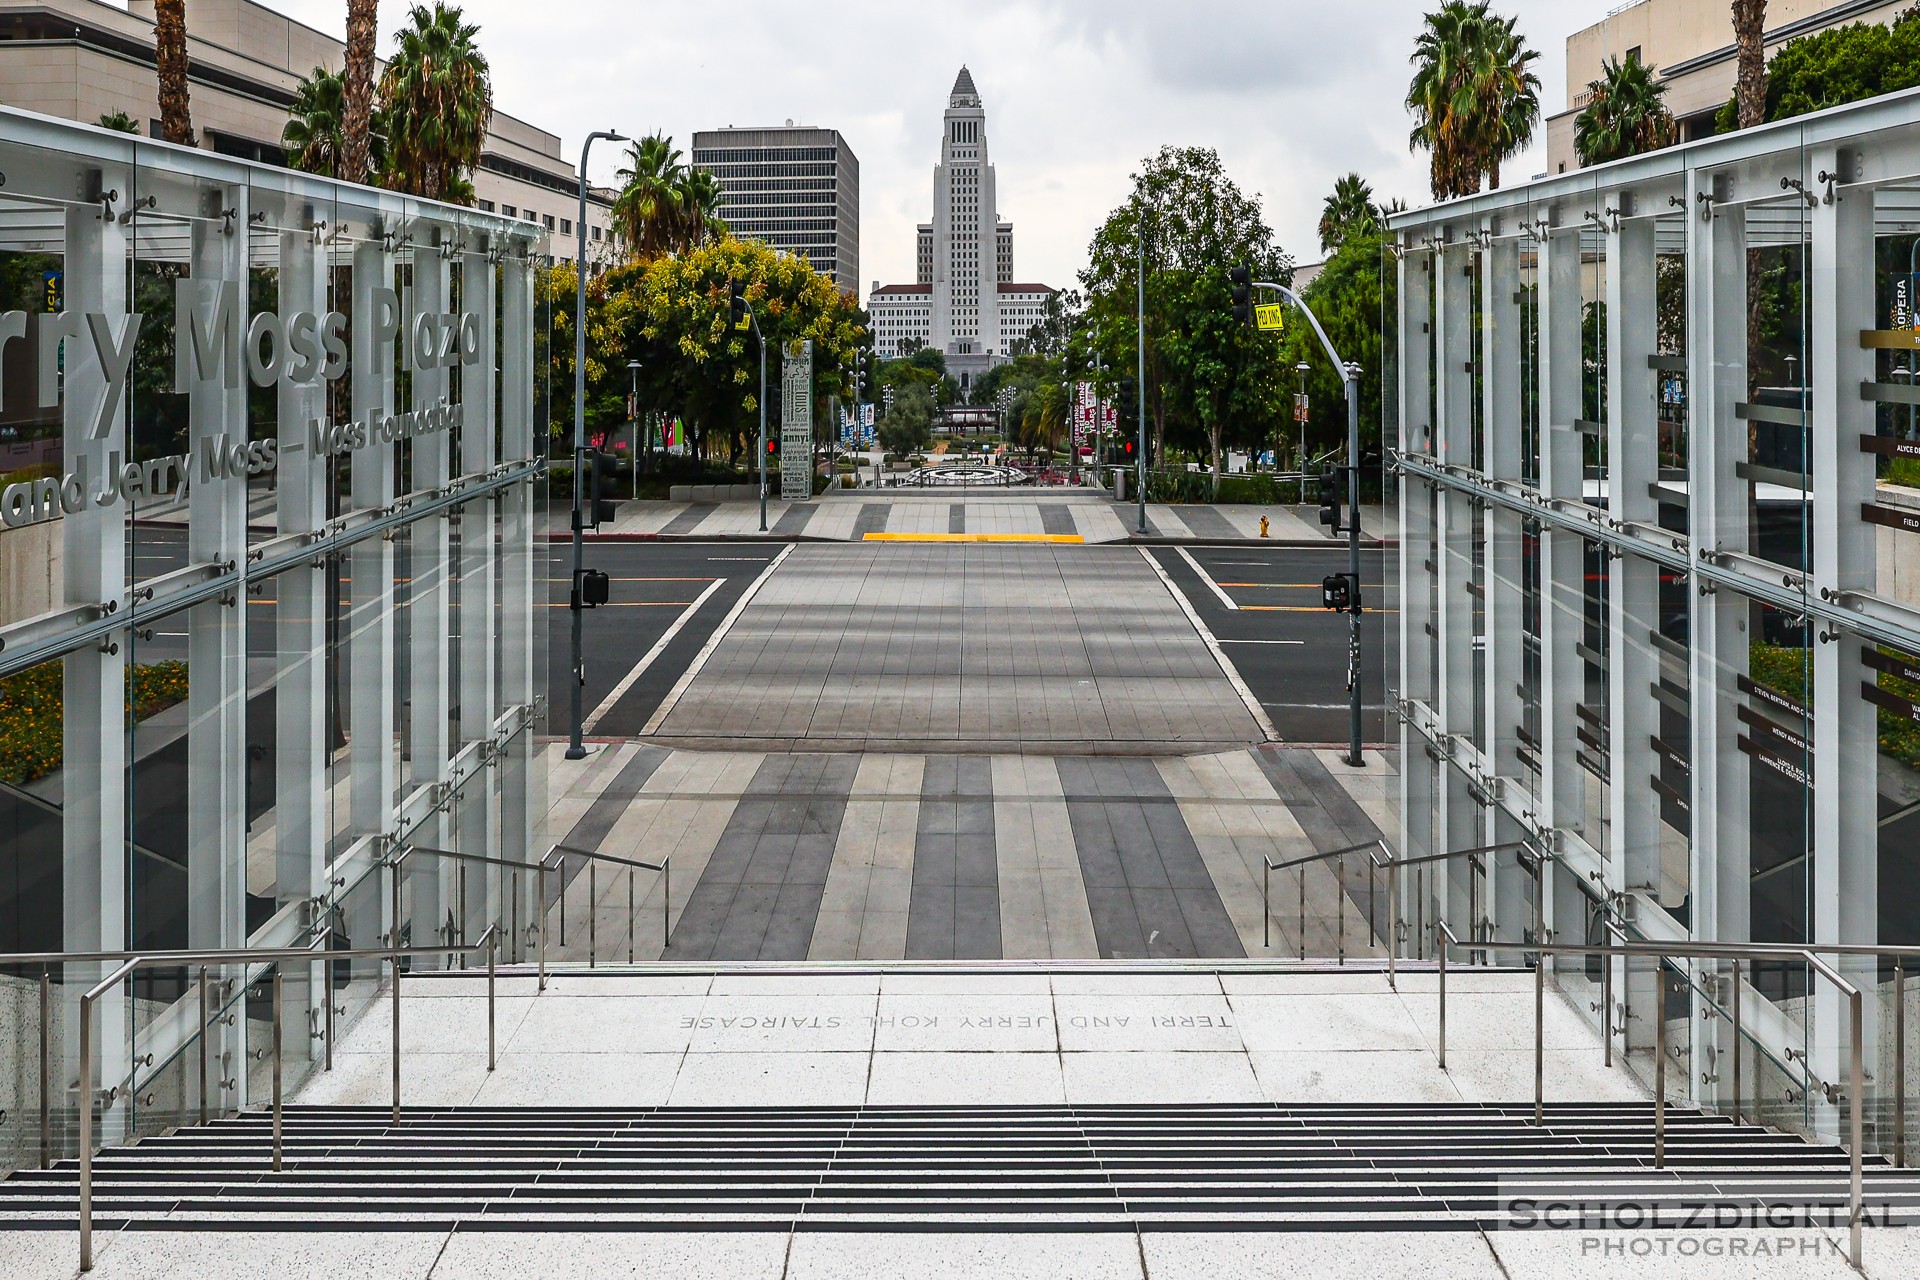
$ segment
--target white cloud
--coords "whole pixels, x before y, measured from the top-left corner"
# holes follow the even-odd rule
[[[1282,244],[1303,261],[1317,257],[1317,207],[1336,176],[1357,169],[1384,195],[1423,200],[1425,157],[1408,153],[1404,100],[1410,48],[1430,0],[995,0],[910,5],[876,0],[637,5],[630,0],[580,0],[531,6],[506,0],[467,0],[468,20],[479,22],[501,109],[560,134],[570,156],[589,129],[666,130],[684,147],[695,129],[794,120],[841,129],[861,162],[862,282],[912,279],[915,224],[929,217],[941,110],[960,63],[969,63],[987,108],[989,144],[998,175],[1000,214],[1016,225],[1016,271],[1058,285],[1070,284],[1097,223],[1125,194],[1132,169],[1163,144],[1216,146],[1239,184],[1262,195]],[[1565,36],[1602,16],[1602,0],[1495,0],[1513,12],[1536,49],[1549,113],[1562,105]],[[344,0],[267,0],[295,17],[338,35],[344,30]],[[407,6],[389,0],[381,6],[383,53]],[[594,155],[594,179],[610,181],[616,155],[610,146]],[[1522,176],[1545,167],[1538,144],[1508,170]]]

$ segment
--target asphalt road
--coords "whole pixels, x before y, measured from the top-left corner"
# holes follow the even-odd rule
[[[739,543],[629,543],[598,541],[586,544],[584,564],[609,574],[610,604],[582,612],[585,679],[582,689],[582,719],[588,719],[684,615],[686,623],[591,727],[589,737],[635,736],[743,594],[785,546]],[[571,614],[569,609],[571,557],[570,543],[548,544],[549,623],[548,656],[551,725],[563,734],[569,721]]]
[[[1150,552],[1186,597],[1286,742],[1343,743],[1349,739],[1349,697],[1346,687],[1349,629],[1347,616],[1327,612],[1322,605],[1321,579],[1348,567],[1346,546],[1331,544],[1326,548],[1155,547]],[[1362,648],[1363,740],[1376,743],[1386,740],[1384,673],[1396,668],[1396,656],[1386,645],[1397,636],[1397,615],[1381,584],[1383,551],[1362,551]]]

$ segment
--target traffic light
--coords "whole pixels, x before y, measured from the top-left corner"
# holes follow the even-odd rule
[[[1124,377],[1119,380],[1117,403],[1117,418],[1121,424],[1131,424],[1137,421],[1138,408],[1136,379],[1129,377]]]
[[[780,441],[778,435],[771,435],[766,439],[765,451],[769,461],[773,462],[778,460],[780,452]]]
[[[585,451],[587,487],[586,501],[584,505],[584,521],[587,526],[595,528],[614,522],[617,513],[614,498],[617,461],[612,455],[596,449],[589,449]]]
[[[1323,579],[1323,606],[1330,611],[1343,612],[1358,612],[1360,608],[1360,585],[1357,575],[1349,573],[1335,573]]]
[[[731,328],[738,330],[750,328],[749,314],[745,294],[745,283],[735,280],[729,280],[729,323]]]
[[[1252,326],[1254,319],[1252,300],[1252,282],[1250,269],[1244,266],[1231,268],[1229,275],[1232,286],[1232,297],[1233,315],[1236,322],[1244,326]]]
[[[610,598],[610,577],[603,571],[583,567],[577,573],[573,591],[572,607],[576,609],[597,607],[608,603]]]
[[[1121,451],[1123,461],[1130,464],[1135,460],[1136,456],[1137,443],[1134,437],[1128,436],[1123,442]]]
[[[1320,522],[1337,535],[1341,530],[1342,497],[1341,492],[1341,474],[1340,470],[1328,469],[1320,478]]]

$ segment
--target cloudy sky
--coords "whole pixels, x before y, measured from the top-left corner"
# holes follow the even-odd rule
[[[1427,4],[1412,0],[971,0],[967,3],[841,0],[636,3],[632,0],[465,0],[493,66],[499,107],[562,135],[571,156],[589,129],[666,130],[682,143],[697,128],[796,121],[841,129],[862,164],[861,285],[912,279],[915,224],[930,217],[931,179],[946,96],[961,63],[969,64],[987,107],[989,147],[998,173],[1000,214],[1016,225],[1016,273],[1056,285],[1070,284],[1099,219],[1125,196],[1131,171],[1162,144],[1214,146],[1241,187],[1261,194],[1282,245],[1304,262],[1319,257],[1314,229],[1321,200],[1337,175],[1357,169],[1382,193],[1421,203],[1425,159],[1407,152],[1407,58]],[[1609,0],[1502,0],[1541,55],[1542,102],[1550,113],[1564,106],[1564,38],[1604,16]],[[344,30],[344,0],[266,0],[269,4],[337,36]],[[401,0],[382,0],[382,53],[406,12]],[[1539,145],[1506,171],[1522,177],[1545,168]],[[611,181],[614,157],[610,147],[592,165],[595,181]]]

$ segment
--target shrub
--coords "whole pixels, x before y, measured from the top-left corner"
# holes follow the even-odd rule
[[[0,782],[20,786],[60,769],[63,755],[63,664],[55,661],[0,679]],[[127,712],[130,723],[143,720],[186,699],[188,687],[186,662],[171,660],[158,663],[132,665],[127,672]]]

